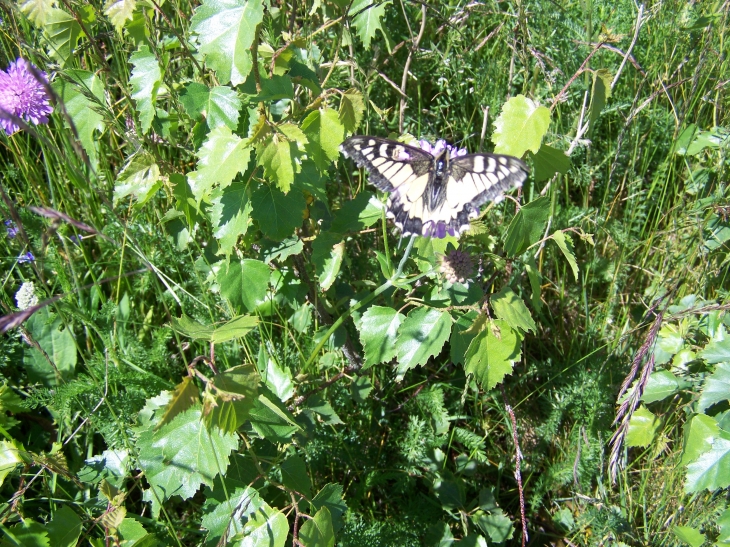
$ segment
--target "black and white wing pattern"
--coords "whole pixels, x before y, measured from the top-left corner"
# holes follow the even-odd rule
[[[521,186],[528,174],[527,167],[522,161],[515,157],[492,154],[450,155],[455,149],[445,144],[439,148],[431,148],[434,154],[422,149],[391,140],[367,136],[355,136],[346,140],[340,147],[343,154],[355,160],[358,166],[363,167],[369,172],[369,181],[380,190],[390,193],[387,206],[387,214],[404,234],[416,234],[424,236],[444,237],[448,234],[458,235],[469,227],[469,220],[478,216],[480,206],[489,201],[499,202],[510,188]]]

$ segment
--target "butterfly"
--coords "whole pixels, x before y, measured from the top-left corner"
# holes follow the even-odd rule
[[[386,214],[405,235],[413,234],[443,238],[448,234],[456,236],[469,228],[469,220],[478,216],[480,206],[489,201],[497,203],[503,199],[504,193],[514,187],[520,187],[528,175],[528,167],[517,157],[494,154],[469,154],[439,140],[435,145],[420,140],[421,148],[388,139],[369,136],[352,136],[342,143],[340,151],[368,171],[370,184],[385,192],[389,192]]]

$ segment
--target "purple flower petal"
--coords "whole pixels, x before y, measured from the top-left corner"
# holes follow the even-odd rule
[[[6,71],[0,73],[0,126],[9,135],[20,129],[10,116],[15,116],[35,125],[48,122],[48,116],[52,111],[47,93],[41,82],[36,78],[36,74],[47,82],[47,77],[45,73],[37,69],[22,58],[18,59],[10,64]]]

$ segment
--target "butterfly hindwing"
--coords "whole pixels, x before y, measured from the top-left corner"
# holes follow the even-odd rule
[[[487,202],[492,201],[497,203],[503,199],[505,192],[515,187],[520,187],[528,175],[528,168],[520,159],[511,156],[492,154],[472,154],[453,158],[450,165],[450,175],[447,185],[447,202],[452,204],[469,202],[477,208]]]

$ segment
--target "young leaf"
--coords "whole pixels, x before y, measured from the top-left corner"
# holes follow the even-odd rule
[[[76,18],[63,10],[55,8],[50,8],[47,14],[44,29],[44,35],[48,43],[50,55],[60,61],[61,65],[65,66],[70,58],[78,40],[82,30],[80,25]]]
[[[206,120],[209,128],[212,130],[221,125],[226,125],[230,130],[235,130],[238,125],[242,102],[236,91],[227,86],[217,86],[210,89],[207,97]]]
[[[540,284],[541,276],[538,267],[533,256],[528,256],[524,263],[525,269],[527,273],[531,289],[531,303],[534,310],[538,312],[540,311],[542,306],[541,291],[541,282]]]
[[[642,394],[641,400],[646,403],[650,403],[662,400],[674,394],[680,389],[689,385],[688,383],[683,381],[678,378],[668,370],[660,370],[651,374]]]
[[[398,330],[405,317],[394,309],[387,307],[371,306],[363,314],[357,326],[360,333],[360,339],[364,349],[365,359],[362,369],[366,369],[376,364],[390,361],[396,354],[396,339]]]
[[[711,406],[715,404],[730,399],[730,362],[717,363],[714,373],[707,378],[698,402],[698,407],[700,411],[704,411]]]
[[[331,514],[326,506],[323,506],[311,519],[307,519],[301,527],[299,533],[299,539],[302,547],[334,547],[335,540]]]
[[[294,161],[292,156],[291,143],[287,140],[275,135],[271,135],[263,146],[257,149],[258,158],[257,163],[264,167],[265,176],[275,183],[278,188],[284,193],[288,193],[293,183],[295,168]]]
[[[219,82],[224,83],[230,82],[235,86],[244,82],[252,67],[250,48],[255,38],[256,27],[263,19],[263,0],[206,0],[195,11],[191,21],[191,32],[198,34],[199,52],[205,55],[206,64],[215,71]]]
[[[137,200],[138,207],[142,205],[152,197],[162,184],[160,180],[160,170],[153,156],[145,151],[141,151],[128,159],[122,170],[117,176],[115,183],[113,202],[115,206],[121,200],[130,195]]]
[[[249,416],[252,426],[258,434],[272,442],[283,443],[288,443],[292,435],[301,429],[291,414],[282,404],[275,395],[271,394],[267,389],[263,388]]]
[[[23,463],[23,459],[20,454],[22,447],[17,441],[12,441],[2,440],[0,443],[0,485],[3,483],[8,474],[15,470],[19,463]]]
[[[135,100],[142,133],[146,134],[149,130],[156,112],[155,105],[158,92],[165,89],[162,79],[162,74],[157,59],[147,45],[143,45],[131,55],[129,62],[134,65],[129,82],[132,89],[131,97]]]
[[[80,142],[93,166],[97,167],[97,158],[98,138],[95,134],[95,130],[100,133],[104,131],[103,115],[98,112],[104,102],[104,87],[97,75],[88,71],[72,69],[64,72],[65,78],[58,78],[52,83],[52,87],[59,96],[76,129]],[[69,127],[68,121],[64,118],[64,126]],[[92,100],[89,96],[95,97],[96,101]]]
[[[561,150],[552,147],[543,143],[540,147],[538,151],[533,157],[533,163],[534,167],[533,174],[533,178],[535,182],[541,182],[547,180],[557,173],[565,174],[569,170],[571,163],[570,158]]]
[[[528,149],[537,155],[541,145],[542,139],[548,129],[550,122],[550,109],[540,105],[520,94],[510,99],[503,105],[502,110],[495,122],[495,130],[492,136],[492,140],[495,145],[494,153],[511,155],[520,158]]]
[[[289,531],[289,524],[285,515],[262,501],[261,507],[255,512],[251,516],[243,527],[243,534],[244,540],[238,545],[245,546],[256,546],[260,545],[270,547],[284,547],[286,542]]]
[[[306,206],[306,202],[301,192],[295,189],[287,194],[272,186],[262,184],[254,193],[251,198],[252,208],[251,217],[258,222],[259,227],[264,234],[275,241],[280,241],[291,236],[296,227],[301,226],[303,219],[303,213]]]
[[[545,225],[550,215],[550,199],[547,197],[541,197],[521,207],[510,223],[505,239],[504,249],[507,254],[512,257],[518,256],[525,252],[529,247],[541,239],[545,230]]]
[[[655,415],[642,405],[635,411],[630,420],[629,425],[629,429],[626,438],[627,447],[647,447],[652,441],[660,424]]]
[[[137,3],[136,0],[107,0],[104,8],[104,12],[109,18],[115,29],[121,37],[125,22],[133,19],[133,13],[136,8]]]
[[[220,126],[209,133],[208,138],[196,155],[199,159],[196,170],[188,173],[189,183],[198,204],[205,200],[210,202],[212,191],[214,187],[226,188],[237,174],[244,171],[248,164],[251,150],[241,138],[234,134],[225,126]]]
[[[272,357],[262,344],[259,348],[259,352],[257,360],[257,368],[262,379],[268,388],[278,397],[280,401],[285,402],[294,395],[294,387],[291,370],[286,366],[280,366],[278,362]]]
[[[408,370],[417,366],[425,364],[430,357],[438,355],[441,351],[451,332],[452,319],[449,313],[426,307],[419,307],[410,312],[398,330],[396,345],[396,353],[398,357],[397,374],[397,381],[401,381]]]
[[[468,374],[472,374],[483,389],[490,390],[503,381],[504,377],[512,372],[513,364],[520,356],[521,352],[519,336],[504,320],[489,320],[484,328],[479,331],[470,344],[465,357],[465,370]]]
[[[228,465],[230,453],[238,447],[238,438],[232,434],[226,434],[218,431],[213,434],[207,431],[202,421],[200,408],[192,408],[174,418],[172,422],[157,430],[144,430],[139,434],[136,444],[139,466],[145,473],[146,479],[155,491],[160,500],[168,500],[173,494],[185,499],[191,498],[202,484],[213,487],[213,480],[219,472],[224,473]]]
[[[217,280],[220,286],[220,292],[223,297],[227,298],[234,308],[242,312],[255,310],[257,306],[265,301],[269,286],[270,272],[269,266],[257,260],[251,259],[246,259],[238,261],[232,261],[227,268],[223,267],[218,271]]]
[[[341,95],[339,114],[339,120],[348,133],[353,133],[361,123],[365,109],[364,100],[362,95],[357,89],[350,89]]]
[[[318,169],[325,171],[332,161],[336,160],[340,156],[339,145],[344,141],[344,126],[340,123],[337,112],[328,108],[321,108],[310,113],[303,122],[301,127],[309,141],[305,148],[308,153],[315,163]]]
[[[345,250],[344,242],[339,235],[328,232],[321,232],[312,245],[312,261],[315,266],[320,286],[323,292],[328,290],[334,282],[338,273],[339,273]]]
[[[573,272],[575,280],[578,281],[578,265],[572,248],[573,246],[572,239],[569,234],[561,230],[556,230],[550,237],[558,246],[567,260]]]
[[[210,214],[211,224],[214,230],[214,236],[218,241],[218,253],[228,257],[233,252],[240,237],[246,234],[251,223],[252,205],[248,197],[247,184],[240,182],[235,182],[222,190],[216,189],[212,192]]]
[[[210,341],[214,327],[211,325],[203,325],[184,314],[179,318],[174,318],[173,316],[171,323],[174,330],[184,336],[190,337],[195,340],[199,340]]]
[[[254,365],[243,365],[234,367],[214,376],[213,380],[214,390],[206,393],[206,403],[203,410],[203,416],[207,427],[215,426],[225,433],[233,433],[248,420],[249,414],[257,399],[258,394],[259,376],[255,369]]]
[[[685,487],[687,493],[698,492],[705,489],[712,491],[730,486],[730,439],[720,436],[712,440],[712,448],[702,454],[693,462],[688,465]]]
[[[43,28],[46,24],[47,19],[57,0],[22,0],[18,2],[20,11],[38,28]]]
[[[381,19],[385,13],[386,6],[390,5],[390,1],[385,1],[381,3],[374,3],[369,0],[354,0],[349,10],[349,14],[354,14],[353,24],[359,36],[363,43],[365,50],[369,49],[371,40],[373,39],[377,30],[383,32]]]
[[[536,326],[527,307],[522,300],[512,291],[507,286],[503,290],[490,298],[490,303],[497,317],[503,320],[512,327],[515,331],[520,330],[524,332],[536,332]]]
[[[67,505],[62,505],[54,511],[52,520],[46,524],[46,529],[48,533],[49,545],[53,545],[53,547],[75,547],[83,529],[81,521],[77,514]]]

